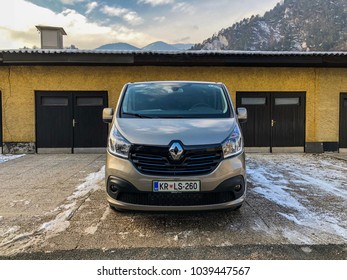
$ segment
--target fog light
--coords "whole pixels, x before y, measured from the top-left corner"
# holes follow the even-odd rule
[[[111,192],[116,193],[118,191],[118,187],[115,185],[111,185],[110,188]]]
[[[238,192],[239,191],[243,188],[242,187],[241,185],[236,185],[234,188],[234,190]]]

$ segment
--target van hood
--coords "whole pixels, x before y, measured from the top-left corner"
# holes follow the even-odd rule
[[[159,145],[163,146],[168,145],[174,140],[180,141],[185,145],[197,145],[220,144],[231,134],[236,124],[235,118],[219,119],[148,119],[126,118],[116,118],[114,125],[127,140],[133,144],[152,145]]]

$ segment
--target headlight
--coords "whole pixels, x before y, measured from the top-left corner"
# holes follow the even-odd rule
[[[227,158],[231,156],[234,156],[242,152],[243,148],[243,142],[240,129],[239,128],[237,124],[229,137],[222,143],[224,158]]]
[[[128,158],[131,145],[119,132],[116,128],[114,125],[110,134],[108,144],[108,151],[114,155],[125,158]]]

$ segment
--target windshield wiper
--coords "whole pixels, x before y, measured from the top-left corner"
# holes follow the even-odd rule
[[[166,119],[181,119],[186,118],[186,117],[179,115],[167,116],[163,115],[165,116],[158,116],[159,118]]]
[[[137,113],[131,113],[123,112],[121,113],[125,115],[134,116],[140,118],[153,118],[153,117],[146,115],[139,114]]]

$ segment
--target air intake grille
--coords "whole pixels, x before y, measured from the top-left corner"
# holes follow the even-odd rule
[[[198,193],[122,193],[122,192],[118,194],[117,200],[127,203],[134,204],[142,205],[159,206],[188,206],[205,205],[225,203],[231,201],[235,199],[234,192],[220,192]]]
[[[144,174],[162,176],[178,176],[201,175],[211,173],[218,165],[223,158],[221,145],[216,146],[202,147],[197,146],[195,147],[184,147],[184,152],[182,158],[178,161],[174,161],[171,157],[169,151],[169,147],[162,147],[135,145],[130,154],[130,159],[138,171]]]

